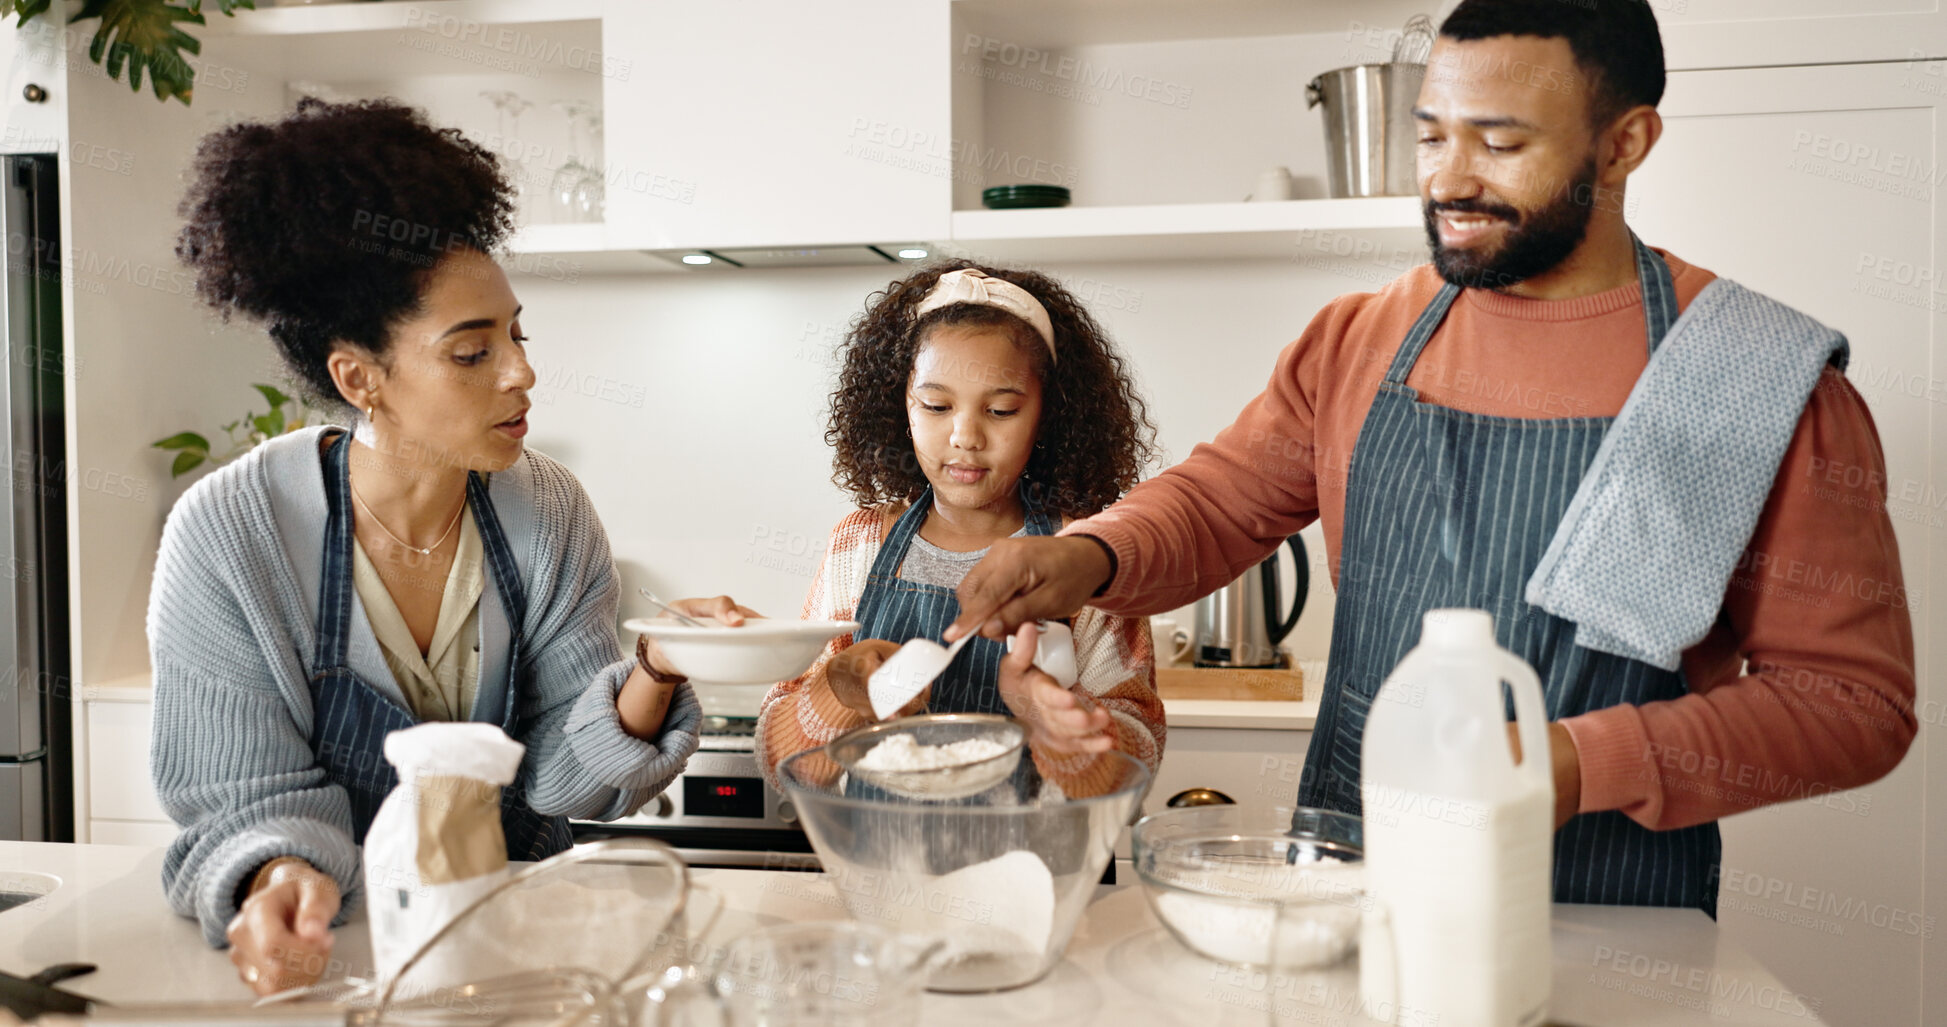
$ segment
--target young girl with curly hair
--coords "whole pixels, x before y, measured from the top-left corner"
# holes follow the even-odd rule
[[[1153,431],[1123,360],[1105,333],[1070,292],[1045,275],[956,261],[926,268],[878,293],[846,339],[826,439],[835,448],[835,479],[861,506],[833,528],[823,564],[806,600],[804,618],[860,621],[858,632],[835,639],[805,675],[775,685],[764,701],[756,740],[760,762],[774,780],[779,760],[875,720],[865,682],[893,651],[912,638],[936,639],[959,613],[954,589],[995,540],[1022,535],[1052,535],[1066,521],[1098,512],[1133,485],[1153,451]],[[1155,769],[1164,741],[1163,707],[1155,692],[1153,648],[1145,622],[1084,608],[1071,623],[1079,679],[1066,690],[1033,664],[1035,626],[1024,625],[1008,653],[1001,643],[977,637],[933,684],[894,716],[923,711],[1012,714],[1026,726],[1034,771],[1072,798],[1102,793],[1114,783],[1099,754],[1118,748]]]

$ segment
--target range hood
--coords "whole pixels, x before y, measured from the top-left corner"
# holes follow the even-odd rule
[[[765,247],[643,251],[649,255],[667,261],[688,270],[869,266],[912,264],[922,262],[932,255],[933,247],[926,244],[907,243],[903,244],[871,245],[861,244],[801,247]]]

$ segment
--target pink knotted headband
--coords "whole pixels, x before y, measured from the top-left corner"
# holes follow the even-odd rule
[[[915,308],[914,317],[919,318],[934,310],[958,303],[970,303],[1004,310],[1020,318],[1034,328],[1047,345],[1052,361],[1056,356],[1052,322],[1044,306],[1028,291],[1010,282],[990,276],[979,270],[970,268],[952,271],[941,276],[934,286]]]

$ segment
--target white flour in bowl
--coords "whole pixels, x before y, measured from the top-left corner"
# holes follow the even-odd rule
[[[879,772],[906,772],[935,770],[987,760],[1007,752],[1011,746],[990,739],[972,738],[940,745],[920,745],[911,735],[895,734],[880,742],[858,759],[855,765],[860,769]]]
[[[1028,966],[1039,965],[1053,937],[1056,907],[1054,878],[1043,858],[1024,848],[938,876],[926,875],[919,880],[925,901],[918,904],[906,929],[937,936],[947,943],[935,962],[950,963],[977,957],[1021,956]]]

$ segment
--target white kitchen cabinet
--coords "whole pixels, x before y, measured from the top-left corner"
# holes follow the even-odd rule
[[[686,0],[629,0],[609,4],[603,19],[603,50],[628,72],[609,76],[605,94],[611,244],[649,249],[878,243],[945,238],[949,230],[951,154],[947,52],[948,8],[942,0],[851,0],[840,6],[785,0],[739,0],[702,4]]]
[[[181,830],[171,822],[97,820],[92,820],[88,840],[90,844],[107,845],[126,845],[150,848],[164,846],[173,841]]]
[[[1300,773],[1312,735],[1310,730],[1171,727],[1168,732],[1163,759],[1139,811],[1142,816],[1165,810],[1170,798],[1192,788],[1207,788],[1223,793],[1240,805],[1258,809],[1295,804]],[[1116,857],[1125,859],[1131,856],[1129,834],[1126,830],[1117,838]]]
[[[1947,525],[1940,498],[1947,487],[1947,423],[1940,404],[1947,399],[1947,280],[1947,211],[1941,160],[1947,61],[1676,73],[1662,107],[1665,135],[1629,184],[1626,215],[1645,241],[1791,304],[1847,334],[1852,347],[1848,377],[1871,409],[1886,456],[1890,514],[1898,536],[1917,645],[1921,735],[1893,775],[1855,792],[1733,816],[1723,822],[1725,880],[1763,882],[1770,894],[1734,894],[1719,912],[1727,931],[1807,992],[1823,998],[1832,1023],[1936,1023],[1947,1004],[1947,970],[1941,945],[1869,924],[1807,915],[1779,896],[1825,895],[1849,909],[1918,910],[1947,892],[1947,821],[1939,801],[1942,695],[1930,642],[1947,632],[1940,596],[1947,577],[1937,552]]]
[[[1646,0],[1656,13],[1664,41],[1667,67],[1681,69],[1899,61],[1947,56],[1947,8],[1933,0]]]
[[[129,701],[89,701],[84,704],[87,759],[86,788],[86,815],[95,831],[107,823],[110,833],[156,833],[151,829],[167,827],[172,835],[174,827],[155,795],[150,769],[152,703]],[[91,840],[99,842],[111,840],[94,835]]]
[[[10,25],[0,26],[0,59],[10,70],[0,83],[0,110],[4,110],[5,126],[0,131],[0,153],[59,152],[65,150],[67,92],[61,29],[44,19],[35,19],[19,30]]]
[[[1209,788],[1224,793],[1241,805],[1256,807],[1295,804],[1300,776],[1312,731],[1223,728],[1171,728],[1169,732],[1164,757],[1143,807],[1145,814],[1163,809],[1170,798],[1192,788]]]

